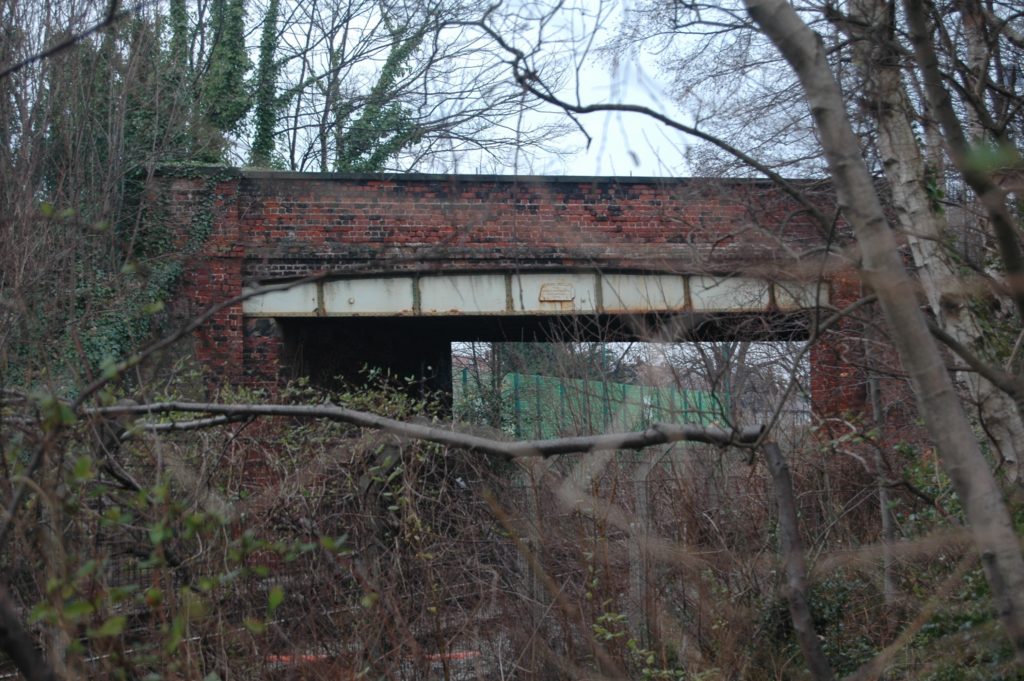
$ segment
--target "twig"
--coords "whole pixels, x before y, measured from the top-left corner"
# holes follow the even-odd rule
[[[203,429],[214,427],[244,420],[249,417],[239,415],[235,416],[227,415],[218,416],[186,421],[172,421],[168,422],[136,424],[136,427],[150,433],[165,432],[179,432]],[[127,430],[122,434],[121,439],[123,441],[134,438],[133,430]]]
[[[146,0],[126,9],[118,11],[116,2],[112,2],[103,19],[81,32],[72,34],[37,53],[31,55],[19,61],[4,67],[0,72],[0,80],[1,80],[34,63],[55,55],[77,44],[92,35],[125,18],[139,11],[150,2]]]

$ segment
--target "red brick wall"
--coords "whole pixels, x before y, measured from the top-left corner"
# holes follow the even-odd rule
[[[237,216],[247,260],[247,275],[261,278],[287,276],[325,269],[348,270],[440,269],[449,267],[548,266],[592,265],[730,273],[739,270],[770,270],[792,261],[782,245],[799,250],[821,242],[814,223],[789,199],[766,184],[742,181],[680,180],[676,181],[527,179],[405,176],[386,179],[328,179],[289,174],[250,173],[238,179]]]
[[[811,374],[811,391],[815,408],[819,413],[838,416],[864,413],[868,406],[867,400],[868,390],[864,361],[863,335],[860,331],[859,315],[851,315],[839,319],[821,334],[810,350]],[[860,281],[855,271],[849,269],[834,273],[830,281],[830,298],[832,307],[839,309],[846,308],[864,296]],[[825,312],[819,317],[822,322],[830,321],[833,313]]]
[[[598,267],[812,279],[830,270],[820,256],[827,238],[803,208],[770,184],[746,180],[595,178],[526,178],[455,176],[351,177],[191,168],[189,178],[176,177],[181,171],[159,175],[154,190],[180,233],[178,243],[185,253],[205,224],[210,231],[201,248],[190,254],[182,293],[190,314],[241,293],[243,282],[265,281],[322,272],[359,273],[472,269]],[[196,357],[224,382],[270,387],[278,380],[281,337],[272,321],[244,320],[240,304],[220,311],[196,333]],[[831,413],[864,408],[863,378],[856,368],[856,351],[841,334],[831,334],[812,351],[812,394],[820,408]],[[832,284],[834,303],[842,304],[860,296],[854,279],[839,277]],[[815,200],[828,206],[827,195]]]
[[[246,248],[240,236],[237,208],[237,178],[220,179],[215,175],[201,175],[195,178],[163,177],[158,179],[156,193],[167,218],[173,222],[176,236],[174,243],[186,260],[181,286],[181,300],[178,305],[181,316],[191,317],[237,296],[241,292]],[[194,334],[194,353],[210,375],[220,377],[225,384],[243,382],[245,361],[243,337],[243,316],[241,302],[218,309]]]

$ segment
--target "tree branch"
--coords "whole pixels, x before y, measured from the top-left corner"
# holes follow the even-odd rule
[[[84,409],[84,413],[97,416],[165,414],[175,412],[198,413],[235,418],[282,417],[325,419],[388,432],[396,435],[462,449],[475,453],[504,458],[529,456],[550,457],[555,455],[627,449],[634,449],[680,441],[696,442],[721,446],[756,444],[763,431],[762,427],[729,430],[712,426],[656,424],[643,431],[617,433],[517,442],[506,442],[426,425],[406,422],[334,405],[223,404],[186,402],[167,402],[158,404],[126,405]],[[166,423],[143,423],[138,426],[147,430],[171,430]],[[206,419],[206,426],[220,425],[212,419]],[[184,423],[197,424],[196,420]]]
[[[784,57],[801,82],[835,186],[840,209],[851,226],[860,247],[862,276],[878,297],[900,359],[910,377],[922,416],[945,468],[960,498],[983,561],[997,611],[1013,646],[1018,663],[1024,661],[1024,556],[1000,489],[970,425],[935,341],[919,308],[912,281],[901,260],[895,240],[847,114],[848,104],[827,62],[820,37],[805,24],[795,8],[785,0],[743,0],[748,12]],[[1015,293],[1024,291],[1024,287],[1015,286]],[[1010,261],[1005,266],[1012,273]]]
[[[36,647],[35,643],[23,626],[5,587],[0,584],[0,650],[7,654],[28,681],[57,681],[58,677]]]
[[[971,160],[971,148],[943,80],[936,51],[929,37],[927,18],[923,0],[903,0],[911,41],[924,82],[926,95],[944,134],[953,162],[985,208],[992,225],[1006,272],[1010,291],[1019,315],[1024,318],[1024,258],[1013,221],[1006,204],[1007,198],[1005,191],[994,182],[990,173]]]
[[[582,115],[591,113],[610,112],[636,113],[650,117],[668,127],[711,143],[764,175],[807,210],[826,233],[831,230],[834,220],[825,215],[806,195],[789,181],[764,164],[723,139],[694,127],[682,123],[669,116],[645,106],[629,104],[600,104],[582,105],[565,101],[550,91],[534,70],[528,67],[526,54],[506,41],[499,33],[486,24],[486,20],[475,22],[451,23],[466,26],[473,26],[483,31],[503,49],[513,55],[511,62],[514,79],[523,90],[542,101],[560,108],[568,113]],[[582,129],[581,125],[573,118],[574,122]]]
[[[823,651],[814,626],[807,595],[807,569],[798,527],[797,512],[791,477],[784,457],[776,442],[765,442],[762,448],[772,480],[779,511],[779,527],[782,551],[787,577],[786,595],[795,632],[809,670],[815,681],[833,681],[834,673]]]
[[[1021,399],[1022,395],[1021,386],[1016,377],[985,362],[954,337],[929,319],[928,326],[933,336],[963,360],[969,367],[1015,400]]]
[[[156,423],[135,424],[141,426],[144,431],[152,433],[167,432],[180,432],[210,428],[246,420],[251,417],[244,415],[223,415],[186,421],[175,421]],[[127,430],[121,436],[122,441],[130,439],[134,436],[132,430]]]
[[[77,44],[94,34],[139,11],[149,4],[149,0],[145,1],[123,10],[118,11],[116,0],[111,2],[109,7],[103,19],[86,29],[78,33],[74,33],[44,49],[21,60],[0,69],[0,81],[22,69],[34,63],[55,55]]]

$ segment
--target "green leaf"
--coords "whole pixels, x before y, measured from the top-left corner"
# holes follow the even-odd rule
[[[92,465],[92,461],[91,457],[85,456],[81,456],[76,460],[73,472],[73,477],[76,482],[84,482],[92,479],[95,475]]]
[[[276,585],[270,589],[268,597],[268,606],[267,608],[268,614],[273,614],[282,603],[284,599],[284,590],[280,585]]]
[[[39,402],[39,407],[42,413],[44,429],[50,431],[62,426],[73,424],[76,420],[75,414],[66,403],[53,396],[45,396]]]
[[[166,540],[172,538],[172,531],[161,523],[158,523],[150,528],[149,533],[150,539],[154,546],[158,546]]]
[[[111,603],[119,603],[125,600],[140,589],[137,585],[124,585],[126,586],[111,587],[108,596]]]
[[[347,535],[343,535],[336,537],[322,536],[319,541],[321,546],[328,551],[337,552],[344,549],[344,544],[347,539]]]
[[[1021,158],[1018,151],[1009,145],[1001,145],[995,146],[982,142],[971,147],[965,160],[968,166],[974,170],[988,174],[1001,170],[1021,166]]]
[[[184,616],[178,615],[172,621],[168,639],[165,648],[166,652],[173,653],[177,650],[184,638],[186,627],[186,622]]]
[[[81,579],[91,574],[96,570],[98,563],[96,560],[92,559],[87,561],[82,565],[78,569],[75,573],[75,580]]]
[[[116,379],[119,373],[118,368],[118,364],[113,356],[105,356],[100,364],[100,369],[103,377],[108,380]]]
[[[119,507],[114,506],[105,510],[102,517],[105,524],[129,524],[133,521],[133,516],[130,512],[126,512]]]
[[[243,621],[244,626],[253,634],[261,634],[266,631],[266,627],[265,623],[258,619],[251,617],[246,617]]]
[[[190,620],[195,620],[200,619],[208,613],[209,609],[206,600],[200,595],[185,587],[182,587],[179,592],[181,606],[186,617]]]
[[[91,614],[95,611],[95,607],[90,602],[83,600],[77,600],[66,604],[63,609],[64,614],[68,619],[76,620]]]
[[[95,638],[110,637],[120,635],[124,630],[126,623],[126,617],[122,615],[118,615],[107,620],[97,629],[90,632],[90,635]]]
[[[152,608],[157,607],[163,602],[163,593],[161,589],[154,587],[150,587],[146,592],[144,598],[147,605]]]
[[[33,624],[44,620],[49,621],[53,619],[54,610],[48,603],[39,603],[33,607],[29,616],[29,622]]]

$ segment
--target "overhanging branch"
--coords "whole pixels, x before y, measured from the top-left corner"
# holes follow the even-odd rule
[[[187,402],[165,402],[156,404],[124,405],[85,409],[86,414],[105,417],[124,415],[152,416],[158,414],[181,413],[204,414],[204,418],[179,424],[179,428],[169,427],[167,423],[149,422],[138,423],[135,427],[143,430],[160,431],[175,430],[187,425],[194,429],[201,423],[207,427],[242,418],[279,417],[325,419],[388,432],[396,435],[462,449],[475,453],[504,458],[532,456],[539,457],[627,449],[637,450],[650,446],[682,441],[703,443],[721,446],[754,445],[764,430],[762,426],[739,429],[729,429],[700,425],[655,424],[646,430],[530,441],[508,442],[417,423],[410,423],[335,405],[226,404]]]

